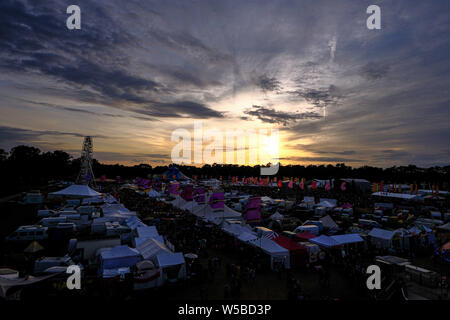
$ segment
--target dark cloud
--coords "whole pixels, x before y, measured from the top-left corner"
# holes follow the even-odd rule
[[[291,157],[289,158],[281,158],[278,160],[286,160],[300,162],[312,162],[331,163],[329,162],[337,163],[348,162],[346,163],[359,162],[365,162],[365,160],[355,159],[351,158],[331,157]]]
[[[277,111],[274,109],[261,106],[254,105],[251,109],[244,111],[245,114],[257,118],[263,122],[277,124],[282,124],[285,126],[292,122],[299,120],[312,119],[318,119],[322,117],[322,116],[315,112],[301,112],[290,113],[281,111]]]
[[[137,109],[133,111],[155,117],[191,117],[200,119],[215,118],[220,118],[225,117],[223,113],[216,111],[201,103],[190,101],[176,101],[172,102],[157,102],[153,103],[146,109]]]
[[[390,68],[389,65],[380,63],[370,62],[363,66],[360,70],[362,76],[369,80],[377,80],[384,77],[388,74]]]
[[[328,147],[323,147],[312,145],[306,145],[300,144],[296,146],[304,151],[311,152],[317,154],[339,155],[344,156],[353,155],[357,154],[355,150],[348,150],[336,151],[332,149],[328,149]]]
[[[44,136],[70,136],[80,138],[82,138],[86,135],[82,134],[73,132],[67,132],[48,130],[34,130],[4,126],[0,126],[0,141],[7,141],[11,143],[25,143],[35,141],[40,138]],[[105,138],[104,136],[100,135],[92,135],[92,137]]]
[[[132,74],[127,68],[126,48],[137,42],[129,33],[115,25],[113,21],[99,5],[91,4],[83,6],[82,30],[71,32],[65,26],[66,13],[57,11],[67,8],[50,1],[44,6],[34,7],[25,2],[6,0],[0,3],[0,46],[3,50],[0,54],[0,68],[13,72],[19,72],[43,75],[70,84],[81,90],[79,99],[83,101],[87,100],[129,110],[134,110],[138,113],[159,115],[164,117],[189,116],[204,118],[213,117],[222,117],[221,113],[215,111],[200,103],[185,101],[170,103],[155,103],[151,96],[171,94],[174,90],[150,78]],[[197,39],[186,34],[176,36],[160,32],[157,36],[159,41],[164,41],[172,45],[178,44],[188,50],[204,53],[216,60],[223,58],[222,54],[210,50]],[[207,83],[190,74],[172,70],[171,75],[183,81],[204,87]]]
[[[269,77],[266,75],[262,75],[255,79],[255,84],[261,89],[265,92],[268,91],[278,91],[282,89],[281,86],[281,82],[274,77]]]
[[[317,89],[301,88],[297,90],[289,92],[292,94],[300,97],[304,99],[315,106],[321,108],[336,105],[342,97],[342,94],[338,88],[333,85],[328,86],[330,87]]]

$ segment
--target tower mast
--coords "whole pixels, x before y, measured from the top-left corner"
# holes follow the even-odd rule
[[[81,154],[81,162],[80,171],[77,178],[76,183],[85,185],[96,186],[95,179],[92,168],[93,154],[93,144],[91,136],[85,136],[83,144]]]

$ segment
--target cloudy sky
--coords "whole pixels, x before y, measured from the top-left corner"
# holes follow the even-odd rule
[[[314,164],[344,162],[351,166],[374,165],[383,167],[408,164],[426,166],[450,164],[450,1],[325,1],[313,0],[280,1],[173,0],[37,1],[1,0],[0,5],[0,148],[8,149],[19,144],[35,145],[43,150],[62,149],[78,157],[84,135],[93,135],[95,157],[103,162],[131,164],[144,162],[155,165],[169,162],[172,148],[171,134],[177,127],[191,131],[195,120],[203,122],[203,127],[224,130],[279,129],[279,150],[282,163]],[[367,8],[371,3],[381,6],[381,30],[367,30]],[[68,30],[66,7],[75,3],[81,7],[81,30]]]

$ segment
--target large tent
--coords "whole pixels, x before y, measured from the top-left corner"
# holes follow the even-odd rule
[[[88,197],[93,197],[101,195],[102,194],[92,189],[87,185],[77,185],[75,184],[56,192],[51,193],[49,194],[53,196],[70,197],[75,197],[79,198]]]
[[[165,171],[166,172],[162,175],[166,177],[166,179],[171,181],[174,180],[193,180],[189,178],[180,171],[179,168],[173,165],[172,165]]]

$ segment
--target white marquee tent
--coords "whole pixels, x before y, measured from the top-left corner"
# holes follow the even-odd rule
[[[78,197],[94,197],[99,196],[102,194],[92,189],[87,185],[77,185],[75,184],[56,192],[51,193],[49,194],[53,196]]]

